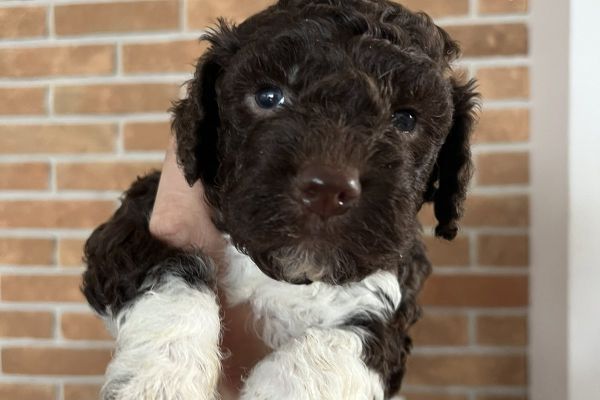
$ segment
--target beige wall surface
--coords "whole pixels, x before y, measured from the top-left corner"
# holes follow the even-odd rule
[[[112,342],[99,320],[92,315],[79,292],[82,243],[91,230],[114,210],[120,193],[136,175],[160,166],[169,133],[167,108],[181,93],[180,85],[190,77],[193,63],[205,47],[196,41],[203,29],[221,15],[237,21],[270,1],[168,0],[132,1],[0,1],[0,399],[12,400],[95,400],[105,367],[111,356]],[[465,55],[460,67],[479,79],[485,105],[472,147],[477,168],[460,237],[450,245],[432,238],[432,210],[423,211],[426,240],[435,270],[420,298],[426,314],[414,329],[415,346],[403,392],[409,400],[523,400],[527,394],[529,252],[529,94],[530,62],[528,37],[529,15],[527,0],[406,0],[407,7],[426,10],[462,44]]]

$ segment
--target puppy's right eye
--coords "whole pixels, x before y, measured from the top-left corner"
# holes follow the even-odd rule
[[[414,112],[410,110],[399,110],[394,113],[392,117],[392,122],[396,128],[403,132],[412,132],[416,126],[417,120],[416,116]]]
[[[273,109],[284,104],[285,98],[283,92],[280,88],[276,87],[267,87],[257,91],[255,95],[255,99],[256,103],[260,108],[265,109]]]

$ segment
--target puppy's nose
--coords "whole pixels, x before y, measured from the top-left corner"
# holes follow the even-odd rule
[[[298,182],[301,200],[308,210],[325,218],[343,214],[359,199],[361,192],[361,187],[357,168],[335,168],[323,165],[311,164],[304,168],[298,175]]]

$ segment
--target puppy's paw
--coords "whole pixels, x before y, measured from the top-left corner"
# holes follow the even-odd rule
[[[341,400],[383,400],[385,395],[380,376],[369,369],[361,359],[363,348],[361,337],[357,333],[338,329],[309,329],[304,336],[293,339],[259,363],[252,371],[246,382],[242,392],[241,400]]]
[[[218,346],[220,331],[220,322],[215,295],[206,288],[200,290],[189,286],[182,279],[170,278],[163,284],[147,292],[131,306],[118,314],[114,321],[114,330],[117,334],[117,346],[115,355],[106,372],[106,382],[102,389],[101,396],[102,400],[212,400],[217,398],[217,385],[220,372],[220,354]]]
[[[219,368],[218,364],[208,367],[206,371],[201,368],[196,368],[189,366],[161,365],[159,360],[144,360],[138,371],[112,371],[111,375],[102,388],[101,395],[101,400],[214,400],[218,399],[216,386]],[[216,371],[207,371],[211,368],[216,368]]]

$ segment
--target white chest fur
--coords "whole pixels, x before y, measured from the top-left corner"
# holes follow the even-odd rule
[[[256,365],[247,379],[242,391],[241,400],[269,400],[278,399],[301,400],[339,400],[384,400],[384,387],[381,377],[363,362],[364,338],[370,333],[344,325],[353,317],[365,315],[384,319],[400,306],[401,294],[397,277],[389,272],[380,271],[359,282],[343,285],[332,285],[318,282],[307,285],[294,285],[274,280],[263,274],[252,261],[230,245],[226,251],[226,271],[221,283],[226,292],[228,301],[233,304],[248,302],[252,307],[258,331],[264,342],[276,350]]]
[[[400,305],[401,293],[397,277],[392,273],[383,271],[377,272],[359,282],[343,285],[332,285],[318,282],[307,285],[295,285],[274,280],[265,275],[250,259],[232,246],[227,246],[226,257],[227,271],[221,283],[231,304],[249,303],[253,310],[255,319],[259,324],[259,332],[266,344],[273,348],[278,348],[289,340],[303,334],[310,328],[334,328],[340,326],[350,318],[364,313],[383,318],[393,312]]]

